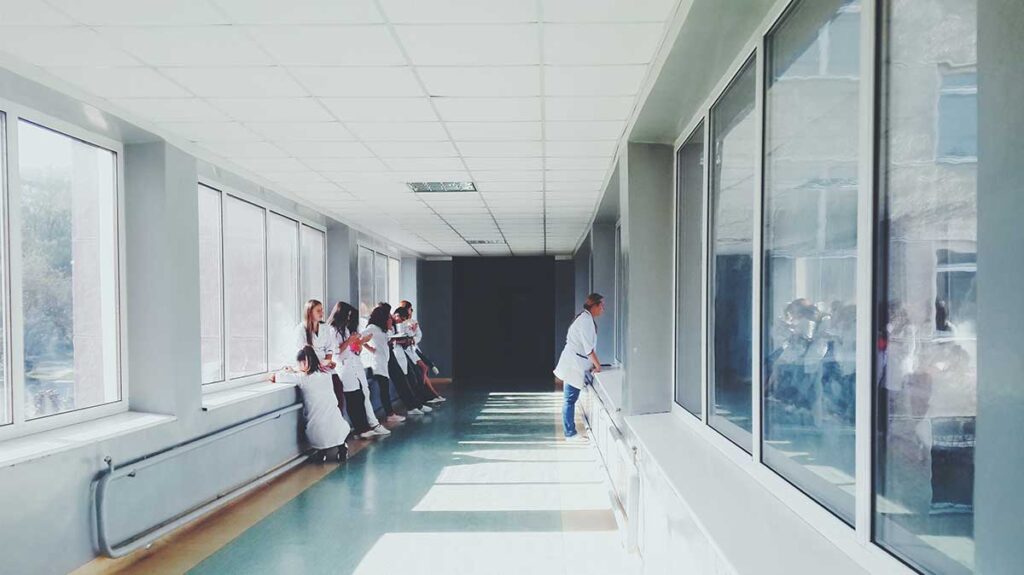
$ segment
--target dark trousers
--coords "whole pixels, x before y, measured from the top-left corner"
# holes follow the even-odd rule
[[[423,406],[423,402],[413,392],[408,378],[402,371],[393,355],[389,359],[389,373],[391,381],[394,385],[399,397],[407,410],[417,409]]]
[[[364,404],[365,395],[361,389],[344,392],[345,399],[348,407],[347,409],[349,420],[355,433],[359,434],[370,430],[370,426],[368,421]]]
[[[425,385],[423,372],[420,366],[408,360],[408,368],[409,372],[408,377],[411,386],[414,392],[423,404],[436,397]]]
[[[422,351],[418,351],[419,356],[426,365],[431,369],[435,369],[435,363],[424,353]]]
[[[375,374],[372,368],[366,368],[366,374],[368,383],[376,382],[379,392],[380,400],[386,416],[391,416],[395,414],[390,395],[390,381],[388,375],[379,374]]]
[[[345,396],[342,383],[340,377],[336,373],[332,373],[332,380],[334,393],[338,402],[338,408],[344,417],[345,412]]]

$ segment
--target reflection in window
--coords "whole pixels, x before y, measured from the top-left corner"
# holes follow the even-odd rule
[[[859,82],[855,76],[794,77],[791,64],[800,60],[808,47],[821,47],[814,40],[826,36],[838,19],[856,13],[857,0],[824,0],[796,4],[767,38],[764,211],[763,368],[763,461],[849,523],[853,523],[855,486],[855,420],[858,116]],[[850,67],[856,69],[860,38],[856,28],[843,35],[830,36],[826,52],[818,52],[827,60],[852,60]]]
[[[118,370],[116,210],[116,157],[115,153],[22,120],[18,122],[22,249],[22,298],[24,317],[25,420],[118,401],[120,397]]]
[[[755,163],[757,127],[755,113],[755,68],[753,57],[738,74],[711,111],[712,172],[710,184],[711,204],[710,297],[709,404],[711,425],[749,452],[751,448],[752,358],[752,276],[754,216],[753,204],[756,191]]]
[[[224,249],[225,257],[225,290],[227,295],[228,357],[229,378],[235,378],[267,371],[266,271],[265,266],[266,243],[264,219],[265,211],[261,208],[228,195],[225,199]]]
[[[699,417],[702,413],[701,380],[701,341],[702,329],[701,312],[702,306],[701,293],[704,240],[703,236],[704,158],[704,126],[702,122],[677,152],[676,227],[676,310],[675,399],[683,407]]]
[[[374,253],[374,302],[387,301],[388,295],[388,257],[382,254]],[[393,307],[397,307],[398,301],[391,302]]]
[[[268,211],[267,231],[268,237],[267,246],[269,321],[269,356],[271,370],[292,364],[296,353],[293,330],[300,320],[298,296],[299,249],[298,222]]]
[[[322,302],[328,308],[324,292],[325,286],[324,270],[325,262],[325,233],[303,224],[302,228],[302,259],[301,263],[302,269],[301,273],[302,281],[302,301],[304,302],[310,299],[315,299]]]
[[[358,249],[358,291],[360,316],[367,319],[378,302],[374,298],[374,270],[373,266],[374,252],[367,248],[360,246]]]
[[[400,270],[401,264],[400,260],[393,258],[388,258],[388,292],[387,299],[393,305],[397,305],[401,298],[400,289]]]
[[[200,340],[202,384],[224,381],[223,335],[222,234],[221,192],[216,190],[200,185],[198,202],[200,315]]]
[[[891,3],[887,17],[887,57],[884,184],[879,201],[878,326],[875,456],[875,537],[883,546],[926,572],[963,573],[975,570],[975,430],[977,411],[978,301],[976,295],[978,196],[976,162],[947,162],[943,159],[974,157],[977,151],[976,80],[973,73],[957,73],[977,66],[976,1],[938,2],[910,0]]]

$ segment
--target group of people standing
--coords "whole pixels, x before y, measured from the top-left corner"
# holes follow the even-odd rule
[[[302,395],[308,442],[317,450],[314,460],[325,461],[332,456],[343,461],[347,455],[347,439],[351,434],[364,440],[391,434],[378,418],[371,401],[371,385],[377,385],[385,423],[401,423],[408,416],[419,416],[432,411],[434,405],[444,402],[445,398],[438,393],[429,376],[431,371],[438,373],[437,368],[419,347],[423,332],[418,323],[412,319],[413,308],[410,302],[403,300],[395,310],[384,301],[371,311],[366,327],[361,329],[358,309],[345,302],[337,302],[325,322],[323,303],[310,299],[305,306],[303,320],[295,329],[296,363],[273,375],[272,381],[297,384]],[[396,413],[391,396],[392,384],[406,410],[406,416]]]

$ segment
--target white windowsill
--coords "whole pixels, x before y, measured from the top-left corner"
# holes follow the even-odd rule
[[[598,373],[594,374],[595,383],[594,387],[597,390],[601,400],[606,406],[610,412],[615,413],[621,412],[622,406],[622,392],[624,373],[624,369],[617,367],[604,369]]]
[[[27,436],[0,442],[0,467],[9,467],[94,443],[129,434],[175,421],[176,416],[130,411]]]
[[[286,390],[295,390],[295,384],[274,383],[267,381],[257,383],[204,394],[202,398],[202,410],[207,412]]]

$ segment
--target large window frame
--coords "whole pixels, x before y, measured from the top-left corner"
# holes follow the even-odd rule
[[[126,350],[127,332],[126,306],[124,191],[124,147],[122,143],[18,104],[0,99],[0,153],[3,157],[0,188],[0,217],[3,227],[0,239],[0,248],[3,252],[1,276],[4,313],[4,376],[8,385],[2,390],[10,407],[11,422],[0,425],[0,441],[76,424],[128,411],[129,403],[128,367]],[[114,246],[114,313],[113,324],[117,334],[113,352],[116,356],[114,375],[118,391],[118,399],[97,405],[31,419],[25,419],[24,312],[22,301],[23,273],[21,199],[21,182],[19,168],[19,124],[22,120],[64,136],[113,153],[115,165],[113,198]]]
[[[323,293],[327,293],[326,270],[327,254],[326,227],[301,215],[282,209],[276,205],[226,185],[214,179],[200,176],[198,180],[197,194],[200,186],[212,190],[220,194],[219,199],[221,223],[220,229],[221,239],[220,245],[221,267],[221,329],[220,333],[221,357],[223,358],[222,379],[202,384],[203,394],[212,393],[263,381],[275,366],[271,365],[270,312],[269,288],[270,258],[269,249],[264,249],[264,308],[267,319],[264,336],[264,344],[268,369],[255,373],[231,378],[229,368],[230,348],[229,321],[228,314],[230,299],[224,279],[225,272],[224,259],[224,224],[227,199],[230,198],[247,203],[263,211],[264,243],[268,242],[271,214],[290,220],[296,224],[296,232],[299,236],[298,249],[298,272],[295,276],[295,287],[298,297],[295,303],[296,316],[300,318],[304,302],[302,292],[304,282],[302,276],[303,261],[302,226],[306,227],[324,234],[324,244],[322,265],[324,282]]]
[[[916,572],[873,541],[873,416],[874,330],[873,305],[857,305],[856,396],[856,456],[854,525],[846,523],[764,463],[762,458],[763,312],[764,205],[765,70],[766,38],[788,11],[802,0],[778,0],[745,44],[691,119],[686,123],[673,144],[673,175],[678,174],[678,151],[703,123],[705,148],[703,183],[703,250],[701,341],[702,372],[701,377],[702,412],[699,418],[672,399],[671,415],[713,446],[869,572],[906,573]],[[757,123],[755,166],[757,188],[754,200],[753,290],[754,298],[751,353],[755,368],[752,388],[753,450],[749,453],[709,425],[708,322],[708,278],[711,231],[709,220],[711,169],[711,110],[749,60],[754,59],[756,83],[754,112]],[[857,176],[857,303],[874,302],[875,189],[878,185],[878,119],[882,111],[880,89],[883,62],[877,57],[884,39],[879,23],[883,0],[862,0],[861,9]],[[667,393],[675,398],[675,376],[666,381]],[[673,295],[676,289],[676,260],[673,247]],[[678,188],[673,193],[673,214],[677,214]],[[678,226],[673,215],[673,243],[677,241]]]
[[[360,311],[361,320],[368,320],[368,314],[363,314],[361,303],[366,301],[371,311],[379,302],[387,302],[396,308],[399,300],[393,300],[396,293],[401,298],[401,259],[399,255],[387,252],[379,248],[359,242],[356,249],[357,293],[355,305]],[[364,300],[364,293],[362,293],[363,271],[358,264],[360,252],[364,251],[370,254],[370,289],[371,293],[368,299]],[[380,261],[382,261],[384,271],[384,284],[383,289],[378,289],[376,273]],[[398,273],[392,279],[392,271],[397,269]]]

